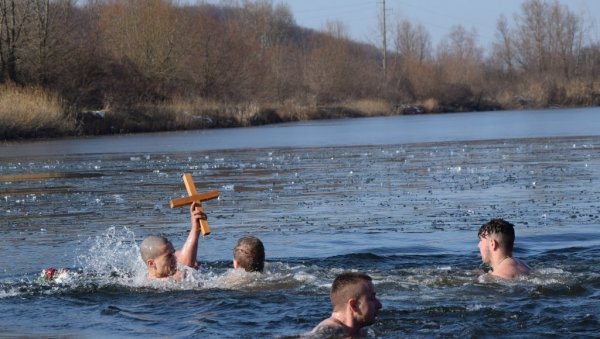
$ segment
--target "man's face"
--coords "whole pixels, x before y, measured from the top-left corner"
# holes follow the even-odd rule
[[[359,323],[363,326],[367,326],[371,325],[375,323],[378,312],[382,307],[382,305],[376,296],[372,282],[364,281],[360,283],[364,285],[361,288],[362,292],[357,302],[358,310],[357,319]]]
[[[478,245],[480,253],[482,259],[482,263],[489,264],[491,259],[491,255],[489,245],[489,236],[488,236],[483,235],[479,237],[479,241]]]
[[[175,256],[175,250],[172,244],[170,242],[163,246],[162,254],[154,259],[155,269],[155,278],[161,278],[171,276],[177,272],[177,260]]]

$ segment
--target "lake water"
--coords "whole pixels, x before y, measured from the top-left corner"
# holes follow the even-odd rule
[[[328,295],[333,277],[344,270],[360,270],[371,275],[383,307],[376,324],[369,328],[369,337],[471,337],[494,336],[539,337],[597,337],[600,330],[600,151],[600,109],[580,109],[391,117],[307,122],[253,128],[179,132],[0,144],[0,336],[101,337],[295,337],[310,330],[331,312]],[[169,209],[169,200],[186,194],[180,174],[191,171],[199,191],[220,190],[221,198],[204,203],[213,234],[200,240],[198,256],[202,266],[181,284],[158,284],[147,281],[137,246],[146,234],[165,233],[177,247],[181,246],[189,229],[187,208]],[[502,217],[516,224],[515,255],[535,269],[532,276],[512,283],[483,280],[477,246],[478,226],[494,217]],[[265,242],[267,262],[265,275],[241,274],[230,269],[232,248],[239,237],[254,234]],[[38,275],[46,267],[68,267],[73,274],[63,283],[39,282]],[[238,284],[226,278],[238,275]]]

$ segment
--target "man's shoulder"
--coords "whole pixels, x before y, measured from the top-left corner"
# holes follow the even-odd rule
[[[517,259],[515,259],[515,267],[514,265],[515,275],[517,276],[521,276],[528,275],[531,273],[531,269],[528,265],[521,261]]]
[[[329,337],[333,337],[344,336],[346,333],[345,328],[339,323],[330,318],[327,318],[319,323],[311,332],[312,334],[316,334],[320,336]]]
[[[494,275],[506,279],[511,279],[516,278],[520,276],[525,276],[529,274],[532,270],[528,266],[519,260],[515,259],[508,265],[504,266],[496,272],[494,272]]]

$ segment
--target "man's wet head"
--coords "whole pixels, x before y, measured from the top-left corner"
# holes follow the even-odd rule
[[[382,307],[382,305],[376,296],[371,277],[363,273],[353,272],[341,273],[336,277],[332,285],[330,297],[333,308],[333,312],[351,312],[352,317],[358,328],[371,325],[375,323],[377,314]]]
[[[493,241],[503,254],[511,257],[514,245],[515,237],[514,225],[502,219],[493,219],[481,226],[478,232],[480,253],[482,257],[482,261],[489,264],[491,257],[491,247],[490,245]]]
[[[234,268],[242,268],[247,272],[262,272],[264,268],[265,254],[264,244],[256,237],[249,236],[239,239],[233,251],[233,262]]]
[[[174,275],[177,271],[177,259],[175,255],[175,250],[171,242],[166,237],[158,235],[150,235],[144,239],[140,246],[140,251],[142,259],[148,268],[148,276],[152,278],[164,278]]]

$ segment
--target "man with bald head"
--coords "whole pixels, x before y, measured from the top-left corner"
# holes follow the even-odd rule
[[[202,213],[195,211],[195,203],[190,206],[191,229],[185,242],[181,249],[176,251],[171,243],[166,237],[159,235],[151,235],[146,237],[140,245],[140,251],[142,259],[148,268],[148,277],[154,279],[159,279],[172,278],[178,281],[183,279],[185,271],[178,270],[178,263],[193,268],[198,268],[198,264],[196,260],[197,255],[198,241],[200,233],[200,228],[199,219],[204,217]]]
[[[360,330],[364,327],[374,324],[378,311],[383,307],[376,295],[371,277],[365,274],[356,272],[347,272],[341,274],[336,277],[332,285],[330,295],[331,302],[333,309],[331,316],[320,323],[312,330],[311,334],[320,337],[352,337],[358,334]]]

